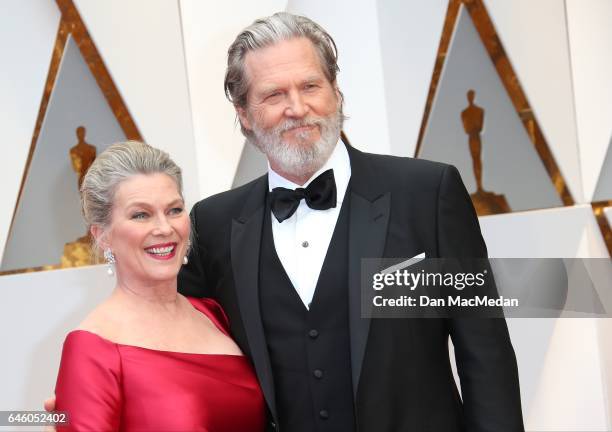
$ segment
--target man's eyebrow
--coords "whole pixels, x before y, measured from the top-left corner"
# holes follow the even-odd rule
[[[262,87],[264,88],[259,89],[258,94],[263,95],[269,94],[277,91],[280,90],[281,87],[276,85],[269,85],[267,86]]]
[[[272,93],[281,90],[283,87],[275,84],[264,84],[261,88],[257,90],[257,94],[264,95]],[[300,82],[301,85],[311,83],[319,83],[323,81],[324,77],[317,75],[312,75],[307,77]]]
[[[310,83],[319,82],[323,81],[323,77],[318,75],[315,75],[305,78],[302,83]]]

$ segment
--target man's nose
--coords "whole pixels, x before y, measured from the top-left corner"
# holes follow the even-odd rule
[[[296,118],[302,118],[306,116],[309,112],[309,108],[307,104],[302,95],[298,91],[294,91],[289,93],[288,101],[288,105],[285,112],[286,116]]]

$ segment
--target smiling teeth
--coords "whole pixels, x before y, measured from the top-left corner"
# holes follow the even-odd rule
[[[153,248],[147,249],[146,248],[147,252],[159,255],[166,255],[173,251],[174,247],[175,246],[167,246],[169,247]]]

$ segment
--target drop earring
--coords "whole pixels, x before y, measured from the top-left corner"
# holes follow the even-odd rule
[[[183,263],[183,265],[187,265],[189,261],[187,256],[189,253],[191,249],[191,242],[189,239],[187,242],[186,252],[186,256],[185,254],[182,261]]]
[[[114,275],[114,267],[115,261],[116,263],[115,257],[110,248],[106,248],[104,251],[104,257],[107,263],[107,273],[110,277]]]

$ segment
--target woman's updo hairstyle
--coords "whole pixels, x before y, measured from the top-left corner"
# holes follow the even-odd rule
[[[81,186],[81,202],[83,215],[88,226],[97,225],[106,230],[110,225],[115,193],[120,183],[134,175],[162,173],[171,177],[176,182],[179,193],[182,197],[182,177],[181,170],[169,156],[166,152],[137,141],[126,141],[111,145],[96,158],[86,173]]]

